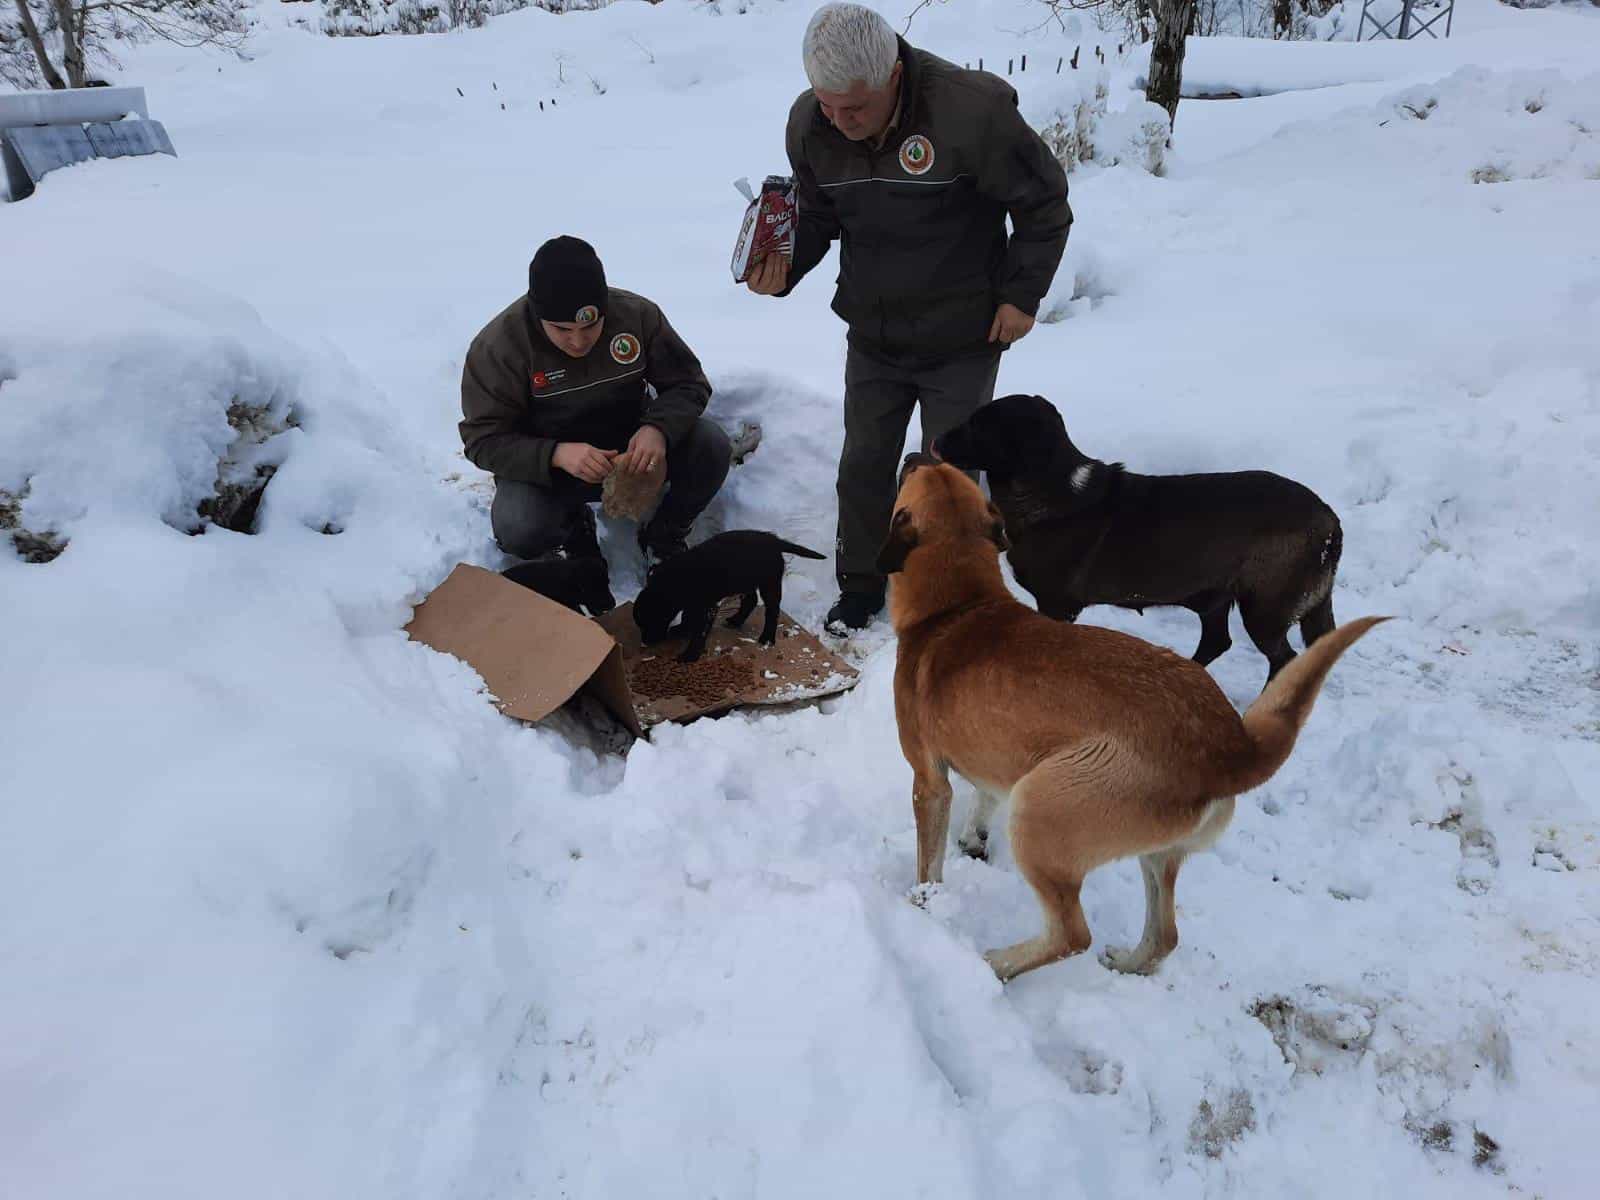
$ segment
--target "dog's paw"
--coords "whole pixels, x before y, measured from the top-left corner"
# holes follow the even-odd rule
[[[925,910],[941,885],[936,883],[918,883],[907,892],[907,899],[915,906]]]
[[[962,835],[958,840],[958,847],[965,856],[979,861],[988,862],[987,834],[972,833]]]
[[[982,956],[1001,983],[1007,983],[1019,973],[1016,951],[1019,947],[991,949]]]
[[[1100,955],[1100,960],[1105,967],[1118,973],[1144,975],[1152,974],[1162,959],[1140,946],[1130,948],[1108,948]]]
[[[776,636],[763,634],[758,639],[758,644],[764,646],[772,646],[776,644]]]
[[[682,664],[688,664],[696,662],[700,659],[701,655],[700,651],[694,651],[686,650],[676,657],[676,661]]]

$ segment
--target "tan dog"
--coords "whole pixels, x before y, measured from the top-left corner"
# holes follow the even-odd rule
[[[951,768],[979,789],[980,803],[973,833],[981,844],[988,815],[1002,796],[1011,797],[1010,842],[1019,869],[1038,895],[1046,925],[1041,936],[985,955],[1001,980],[1088,949],[1092,938],[1078,899],[1084,878],[1095,867],[1125,857],[1140,856],[1148,909],[1140,945],[1107,957],[1117,971],[1151,972],[1177,944],[1173,889],[1183,858],[1214,843],[1232,819],[1235,796],[1267,781],[1287,759],[1328,671],[1343,652],[1383,617],[1354,620],[1323,636],[1279,673],[1241,718],[1203,667],[1172,652],[1112,630],[1054,621],[1017,601],[1004,585],[997,557],[1006,544],[1000,514],[961,471],[916,453],[906,459],[891,529],[877,565],[892,578],[889,613],[898,638],[895,698],[901,748],[913,770],[919,883],[941,882],[951,796]]]

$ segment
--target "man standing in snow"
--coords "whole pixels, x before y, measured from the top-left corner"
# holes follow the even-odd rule
[[[501,549],[526,560],[563,552],[567,558],[600,555],[591,503],[601,500],[603,482],[615,471],[644,476],[666,465],[666,492],[653,518],[639,530],[639,545],[649,559],[660,561],[682,551],[693,522],[719,490],[728,473],[732,450],[726,432],[703,415],[712,391],[699,362],[651,300],[607,285],[603,267],[591,245],[574,237],[558,237],[541,246],[529,267],[529,291],[493,319],[475,338],[464,361],[460,431],[467,459],[496,478],[491,525]]]
[[[845,382],[845,438],[837,480],[839,510],[836,557],[841,596],[828,615],[828,625],[862,629],[884,605],[885,581],[873,564],[890,522],[899,461],[912,408],[920,403],[924,446],[993,398],[1000,352],[1028,332],[1062,257],[1071,221],[1065,172],[1041,138],[1019,115],[1015,90],[997,76],[963,69],[903,42],[878,13],[857,4],[826,4],[812,17],[803,40],[803,61],[811,86],[792,107],[785,141],[797,188],[799,219],[793,263],[771,255],[746,283],[757,294],[785,296],[839,238],[841,264],[832,308],[849,326]]]

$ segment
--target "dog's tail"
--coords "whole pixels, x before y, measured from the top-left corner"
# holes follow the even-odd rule
[[[1288,664],[1273,679],[1243,715],[1243,726],[1253,748],[1237,769],[1232,788],[1237,793],[1257,787],[1272,777],[1288,758],[1327,675],[1344,652],[1372,628],[1390,617],[1364,617],[1339,626],[1321,637]]]
[[[780,550],[807,558],[821,560],[828,556],[780,538],[777,539]]]

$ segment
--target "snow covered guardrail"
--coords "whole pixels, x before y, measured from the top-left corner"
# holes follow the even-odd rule
[[[40,179],[52,170],[96,158],[111,158],[162,153],[175,156],[175,150],[162,124],[151,120],[143,87],[102,88],[104,87],[24,92],[0,96],[0,159],[3,163],[10,199],[19,200],[31,195]]]

